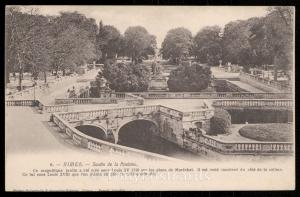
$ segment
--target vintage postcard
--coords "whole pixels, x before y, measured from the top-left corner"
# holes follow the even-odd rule
[[[60,6],[30,5],[26,6],[6,5],[5,12],[5,184],[6,191],[102,191],[229,190],[295,190],[295,104],[294,100],[295,66],[295,8],[290,6]]]

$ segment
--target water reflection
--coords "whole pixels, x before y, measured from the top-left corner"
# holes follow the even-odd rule
[[[119,139],[118,144],[138,149],[147,151],[164,155],[178,158],[183,159],[188,159],[188,160],[197,158],[199,156],[184,149],[173,143],[153,134],[154,133],[158,132],[157,127],[154,123],[144,120],[138,120],[129,123],[125,125],[120,129],[119,134]]]
[[[83,133],[87,135],[98,139],[105,140],[106,140],[106,135],[104,131],[100,128],[95,126],[89,125],[82,125],[80,126],[74,127]]]

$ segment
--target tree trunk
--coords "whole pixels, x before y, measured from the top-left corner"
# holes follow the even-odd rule
[[[44,73],[44,82],[47,83],[47,75],[45,70]]]
[[[65,69],[63,69],[63,76],[65,76],[66,72],[65,74]]]
[[[23,90],[22,89],[22,84],[23,76],[22,78],[23,74],[23,70],[24,69],[20,68],[19,73],[19,91]]]
[[[274,76],[274,81],[277,81],[278,69],[277,65],[275,65]]]

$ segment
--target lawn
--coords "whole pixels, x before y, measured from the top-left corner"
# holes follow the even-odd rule
[[[273,123],[269,124],[263,124],[247,125],[243,127],[239,130],[240,135],[244,137],[259,141],[269,141],[284,142],[288,142],[292,141],[293,137],[293,135],[292,124],[284,123]]]

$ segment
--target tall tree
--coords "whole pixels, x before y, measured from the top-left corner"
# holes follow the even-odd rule
[[[250,28],[251,29],[253,25],[259,21],[259,18],[251,18],[247,20],[240,20],[232,22],[229,23],[225,25],[223,37],[222,41],[223,49],[223,58],[224,62],[230,62],[236,64],[238,64],[242,66],[247,70],[251,67],[260,63],[253,55],[253,51],[251,47],[251,45],[249,41],[249,37],[251,34]]]
[[[113,26],[107,25],[104,26],[102,22],[102,20],[99,25],[99,33],[97,34],[96,41],[96,45],[97,51],[102,52],[100,53],[104,62],[107,58],[115,58],[120,51],[121,50],[120,46],[121,40],[121,35],[119,31]]]
[[[87,32],[87,36],[90,42],[94,44],[96,43],[96,37],[98,30],[98,28],[95,19],[91,18],[87,18],[86,16],[75,11],[76,12],[61,12],[59,16],[58,17],[54,17],[52,21],[54,23],[53,32],[54,34],[58,34],[64,31],[65,31],[66,27],[74,26],[78,29],[79,29],[83,30]]]
[[[145,58],[148,59],[148,55],[155,55],[157,46],[156,36],[152,35],[150,35],[150,45],[143,51],[141,55]]]
[[[128,27],[124,34],[125,45],[125,49],[123,49],[128,57],[131,57],[134,64],[138,63],[142,56],[149,53],[145,51],[149,49],[149,47],[157,47],[152,45],[155,44],[154,39],[155,37],[148,33],[148,32],[144,27],[138,26]]]
[[[209,27],[205,27],[198,32],[194,38],[193,43],[193,52],[197,59],[204,63],[208,63],[210,65],[217,65],[219,61],[221,58],[222,49],[220,33],[221,33],[221,28],[218,26],[207,26]]]
[[[180,27],[181,28],[177,28],[169,30],[162,44],[162,48],[161,51],[164,58],[170,59],[177,64],[179,63],[179,60],[190,55],[191,51],[192,43],[192,35],[190,31],[188,29]]]
[[[273,7],[269,8],[269,12],[267,16],[262,18],[260,23],[251,29],[251,35],[249,39],[256,54],[268,54],[269,60],[275,67],[275,71],[274,80],[277,81],[277,70],[281,69],[285,71],[290,70],[292,67],[293,60],[292,56],[293,48],[293,20],[294,12],[292,7],[282,7]]]
[[[95,47],[97,30],[97,25],[95,24],[95,20],[86,18],[85,16],[76,12],[62,12],[60,16],[52,18],[51,22],[52,28],[51,34],[53,42],[52,51],[51,53],[52,57],[52,67],[55,71],[62,70],[64,75],[67,69],[74,70],[76,67],[96,59],[96,51]]]
[[[88,33],[84,30],[77,29],[76,27],[71,26],[59,34],[55,39],[53,43],[52,51],[53,59],[53,64],[56,71],[61,70],[63,71],[63,75],[65,75],[65,71],[68,69],[73,71],[76,67],[86,63],[90,60],[95,58],[95,49],[93,44],[89,41],[88,37]]]
[[[48,52],[46,47],[48,39],[46,37],[45,28],[44,24],[47,23],[47,18],[43,16],[37,14],[36,10],[29,10],[29,12],[22,12],[21,7],[7,7],[6,12],[6,46],[7,50],[6,55],[6,61],[8,70],[13,72],[17,71],[19,74],[19,86],[21,91],[22,87],[23,74],[26,68],[30,68],[34,75],[38,74],[39,67],[43,64],[47,64],[48,60]]]

